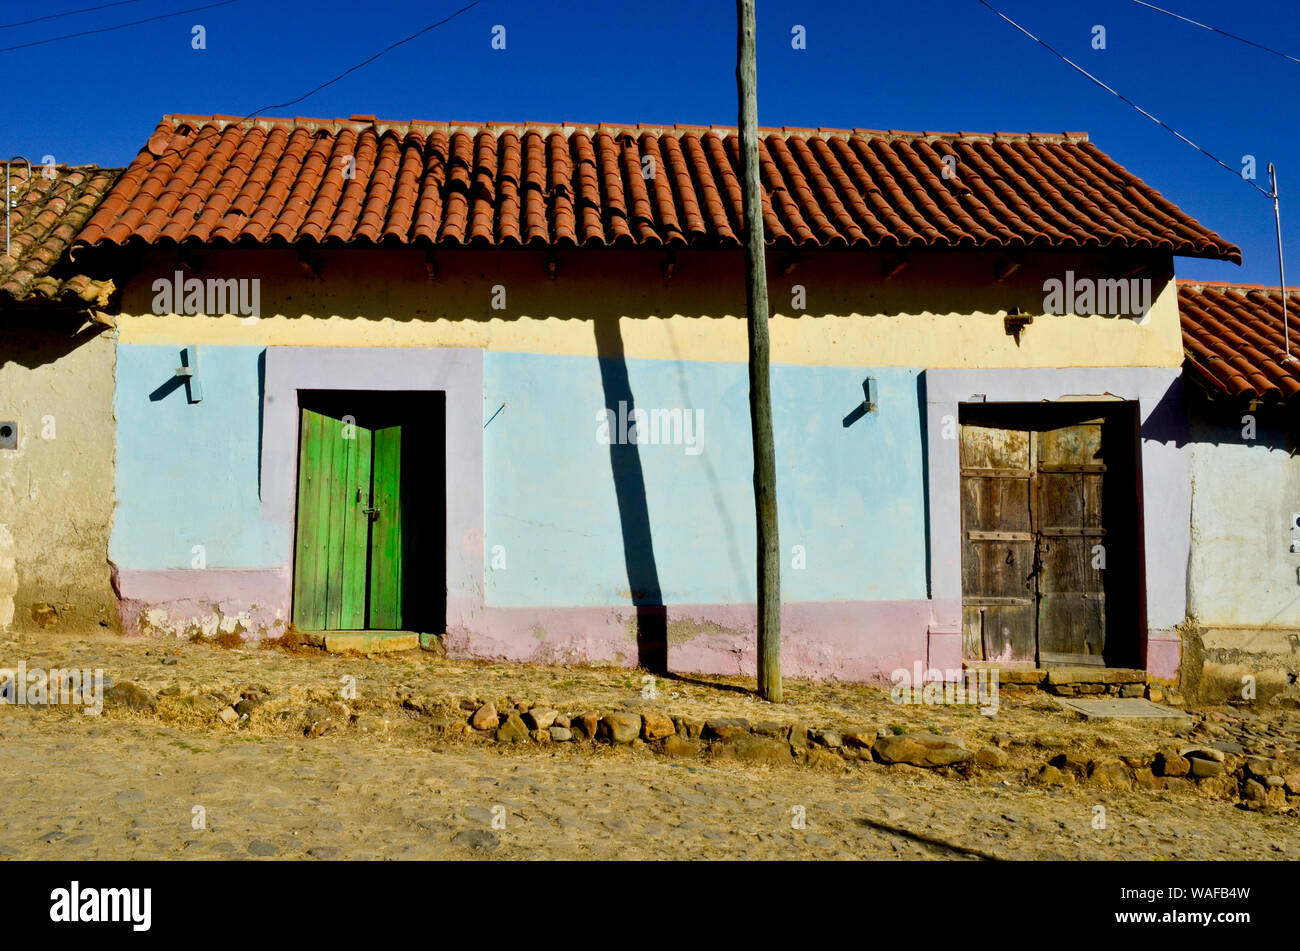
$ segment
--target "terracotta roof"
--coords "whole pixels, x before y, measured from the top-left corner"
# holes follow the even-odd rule
[[[77,243],[242,242],[364,242],[425,245],[738,246],[742,237],[736,130],[727,128],[376,122],[369,116],[334,120],[167,116],[82,233]],[[1077,133],[1027,135],[783,129],[760,134],[768,241],[808,247],[1147,248],[1183,255],[1240,260],[1239,250],[1193,220]],[[956,176],[944,177],[946,156],[956,157]]]
[[[1178,296],[1186,363],[1211,389],[1246,398],[1287,400],[1300,392],[1300,360],[1288,360],[1285,347],[1281,290],[1275,286],[1202,282],[1178,280]],[[1292,354],[1300,358],[1300,288],[1287,288],[1287,304]]]
[[[40,298],[105,306],[115,287],[112,281],[96,280],[78,273],[67,256],[70,244],[123,170],[92,167],[57,166],[49,178],[43,166],[30,167],[25,163],[13,163],[9,168],[10,199],[16,203],[0,227],[0,242],[6,228],[12,226],[9,255],[4,255],[4,244],[0,243],[0,293],[17,301]],[[5,163],[0,163],[0,185],[3,181]]]

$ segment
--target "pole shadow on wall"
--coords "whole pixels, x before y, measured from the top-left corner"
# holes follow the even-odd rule
[[[666,610],[663,601],[651,531],[644,474],[638,444],[619,442],[616,426],[611,426],[610,462],[619,513],[626,569],[632,601],[636,609],[638,666],[656,673],[667,674]],[[617,316],[593,320],[605,405],[618,420],[621,402],[629,418],[635,405],[628,375],[623,342]]]

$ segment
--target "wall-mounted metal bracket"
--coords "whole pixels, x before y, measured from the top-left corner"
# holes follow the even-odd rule
[[[200,403],[203,398],[202,390],[198,375],[197,346],[187,346],[181,353],[181,366],[175,369],[175,376],[183,380],[186,386],[188,403]]]

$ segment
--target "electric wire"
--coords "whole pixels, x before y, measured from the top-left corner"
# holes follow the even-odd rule
[[[78,37],[111,32],[165,19],[172,18],[186,14],[223,6],[238,2],[240,0],[220,0],[216,2],[184,10],[159,15],[112,26],[87,30],[1,48],[0,53],[40,46]]]
[[[1272,193],[1262,188],[1254,182],[1242,176],[1240,171],[1227,164],[1180,132],[1068,58],[1063,54],[993,6],[986,0],[977,1],[1019,31],[1043,47],[1078,72],[1137,111],[1204,155],[1221,167],[1265,196],[1272,199]]]

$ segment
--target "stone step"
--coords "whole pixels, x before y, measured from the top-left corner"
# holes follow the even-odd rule
[[[1137,669],[1098,667],[1090,666],[1047,667],[1046,683],[1051,684],[1129,684],[1146,682],[1146,671]]]
[[[962,663],[965,669],[979,671],[983,670],[992,671],[996,669],[999,685],[1025,685],[1036,686],[1041,684],[1047,675],[1047,670],[1024,664],[1010,664],[988,661],[966,661]]]
[[[1071,710],[1085,719],[1119,719],[1154,722],[1158,722],[1179,731],[1191,730],[1195,722],[1193,717],[1184,711],[1141,699],[1092,698],[1080,699],[1057,697],[1056,702],[1064,708]]]
[[[362,653],[383,653],[418,649],[421,645],[420,635],[416,632],[404,631],[384,631],[363,630],[359,631],[337,631],[321,632],[319,636],[323,638],[324,649],[331,653],[353,652]]]

